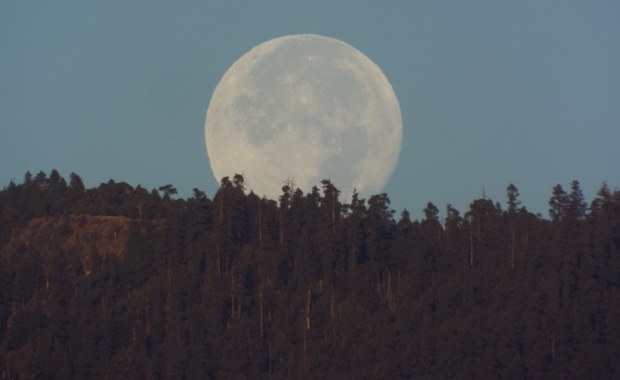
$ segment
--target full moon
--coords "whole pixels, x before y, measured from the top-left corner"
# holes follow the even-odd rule
[[[357,49],[337,39],[307,34],[279,37],[256,46],[240,58],[228,69],[215,89],[207,110],[205,129],[206,146],[211,167],[216,180],[239,173],[244,176],[246,188],[258,195],[277,200],[285,183],[290,182],[306,193],[324,179],[329,179],[341,192],[341,199],[348,201],[355,189],[364,197],[381,191],[395,168],[402,142],[402,120],[398,100],[390,83],[377,65]]]

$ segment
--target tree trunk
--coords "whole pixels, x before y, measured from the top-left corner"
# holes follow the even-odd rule
[[[283,246],[284,244],[284,223],[282,214],[282,210],[280,213],[280,218],[279,238],[280,246]]]
[[[258,226],[259,244],[259,248],[261,248],[263,244],[263,240],[262,223],[262,207],[260,199],[259,198],[258,209]]]
[[[307,292],[306,312],[306,319],[305,317],[306,323],[306,330],[310,330],[311,326],[310,312],[311,306],[311,291],[309,288]]]
[[[512,228],[511,231],[511,269],[514,269],[515,265],[515,260],[516,240],[516,234],[514,228]]]
[[[231,286],[230,290],[231,304],[231,313],[232,317],[235,317],[235,296],[234,292],[235,284],[234,276],[234,272],[232,269],[230,272],[230,277],[231,283],[230,281]]]
[[[263,306],[263,294],[262,283],[259,289],[259,316],[260,332],[260,336],[262,340],[264,337],[264,327]]]
[[[471,269],[474,269],[474,250],[473,237],[473,233],[470,231],[469,237],[470,239],[469,259],[469,264]]]
[[[332,199],[332,229],[335,234],[336,231],[336,199],[334,196]]]
[[[334,320],[336,319],[335,306],[335,291],[334,286],[332,283],[332,288],[330,306],[330,311],[331,319]]]

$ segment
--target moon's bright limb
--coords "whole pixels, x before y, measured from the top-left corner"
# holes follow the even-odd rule
[[[260,44],[241,57],[228,69],[215,89],[207,111],[205,127],[205,140],[211,167],[217,180],[238,173],[244,175],[246,187],[261,196],[278,199],[283,185],[288,179],[305,192],[325,179],[329,179],[342,193],[341,198],[348,201],[355,188],[362,195],[370,195],[381,191],[394,169],[400,152],[402,137],[402,122],[399,104],[392,87],[379,67],[361,52],[340,40],[316,35],[292,35],[277,38]]]

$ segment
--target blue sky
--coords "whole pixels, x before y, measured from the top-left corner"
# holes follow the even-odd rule
[[[0,187],[23,180],[24,172],[57,169],[66,177],[74,170],[90,188],[111,179],[151,188],[170,183],[178,187],[181,196],[189,196],[195,186],[212,196],[219,186],[211,174],[204,142],[204,117],[210,97],[221,76],[236,59],[261,42],[286,34],[313,33],[341,39],[362,51],[382,68],[399,98],[404,124],[404,139],[399,164],[385,189],[398,213],[406,207],[417,218],[429,200],[443,210],[448,202],[464,213],[472,200],[481,196],[484,188],[487,196],[504,204],[506,186],[512,182],[519,188],[523,205],[546,216],[552,187],[559,182],[568,189],[571,179],[579,180],[588,199],[593,197],[604,180],[613,188],[620,186],[620,2],[614,1],[425,1],[306,1],[216,1],[74,1],[42,2],[5,0],[0,3]]]

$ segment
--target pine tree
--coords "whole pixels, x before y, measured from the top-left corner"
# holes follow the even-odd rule
[[[567,217],[568,209],[570,204],[570,200],[568,196],[564,190],[563,190],[562,186],[558,184],[553,189],[553,193],[551,198],[549,202],[550,207],[549,212],[550,217],[553,222],[559,222],[563,221]]]

